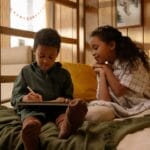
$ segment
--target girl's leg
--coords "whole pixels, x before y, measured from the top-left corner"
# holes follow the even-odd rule
[[[85,117],[86,120],[89,121],[101,121],[101,122],[105,121],[109,121],[114,119],[115,117],[115,115],[112,109],[106,106],[89,106],[88,109],[88,111]]]

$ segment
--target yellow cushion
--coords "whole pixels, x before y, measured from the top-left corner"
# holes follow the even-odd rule
[[[69,63],[63,62],[62,64],[64,68],[68,70],[71,74],[72,79],[74,87],[74,98],[81,98],[88,101],[95,99],[96,99],[96,90],[97,86],[96,75],[92,68],[91,67],[91,66],[85,64],[75,63]]]

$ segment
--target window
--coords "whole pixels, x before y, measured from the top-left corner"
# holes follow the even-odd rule
[[[11,28],[15,28],[24,30],[36,32],[38,30],[45,27],[46,25],[45,4],[45,0],[11,0],[10,5],[10,26]],[[16,37],[12,36],[11,39],[11,47],[25,45],[32,45],[33,41],[34,40],[20,37]]]

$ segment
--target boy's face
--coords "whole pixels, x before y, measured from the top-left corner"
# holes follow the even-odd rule
[[[37,49],[36,47],[35,58],[37,63],[41,70],[46,71],[50,69],[53,65],[55,62],[56,58],[58,55],[58,51],[57,51],[58,49],[54,47],[51,47],[42,45],[38,45]]]

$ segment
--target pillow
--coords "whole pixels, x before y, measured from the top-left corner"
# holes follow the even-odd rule
[[[88,101],[96,99],[96,90],[97,86],[96,75],[91,66],[87,65],[88,64],[72,63],[68,63],[64,62],[63,61],[62,66],[70,72],[74,87],[74,92],[73,94],[74,98],[80,98],[85,100]]]

